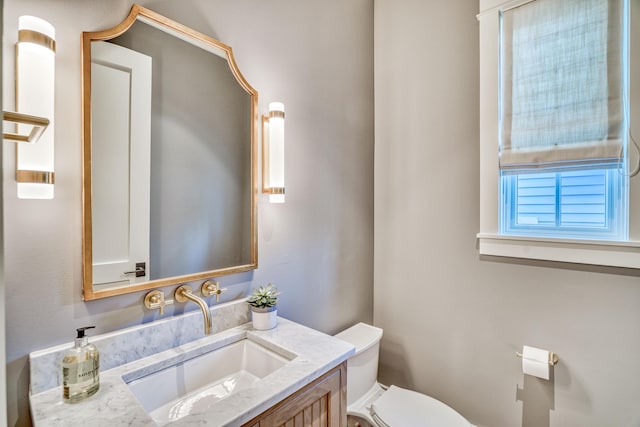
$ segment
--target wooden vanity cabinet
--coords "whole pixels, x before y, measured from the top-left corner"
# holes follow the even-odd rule
[[[346,414],[346,361],[314,381],[267,410],[249,422],[242,427],[346,427],[347,423]]]

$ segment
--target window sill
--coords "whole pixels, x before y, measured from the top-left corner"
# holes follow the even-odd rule
[[[477,236],[480,255],[507,257],[595,265],[640,269],[640,242],[633,241],[625,242],[585,240],[554,239],[536,238],[521,236],[509,236],[479,233]]]

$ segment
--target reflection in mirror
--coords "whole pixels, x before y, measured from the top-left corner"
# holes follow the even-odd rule
[[[123,23],[111,30],[83,34],[84,239],[83,288],[84,299],[93,299],[252,269],[257,267],[255,214],[256,206],[255,142],[257,94],[238,72],[229,47],[135,4]]]

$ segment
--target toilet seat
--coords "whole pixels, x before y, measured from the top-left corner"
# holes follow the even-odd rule
[[[370,405],[371,418],[381,427],[471,427],[470,423],[456,411],[438,400],[417,392],[404,389],[393,385]]]

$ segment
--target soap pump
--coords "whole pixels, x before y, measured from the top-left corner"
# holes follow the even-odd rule
[[[62,363],[63,383],[63,398],[65,402],[72,403],[78,402],[96,393],[99,388],[99,353],[96,347],[92,344],[88,343],[88,339],[85,335],[85,331],[95,327],[93,326],[77,328],[77,336],[74,341],[74,347],[65,352]]]

